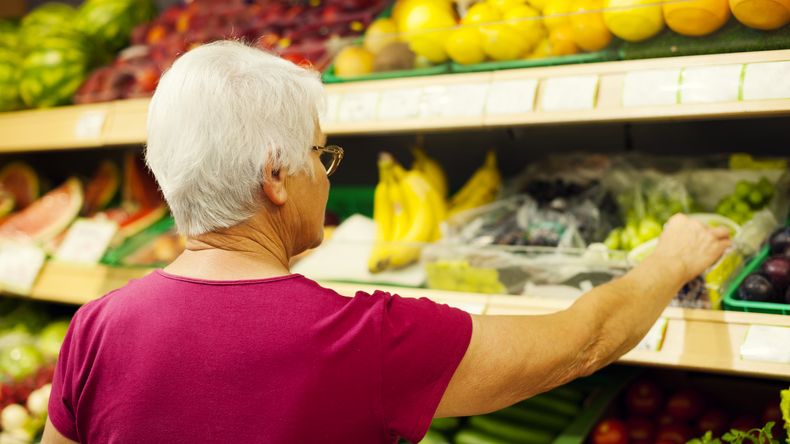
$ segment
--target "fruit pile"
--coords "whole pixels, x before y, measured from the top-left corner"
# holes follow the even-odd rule
[[[742,301],[773,302],[790,304],[790,227],[785,227],[777,230],[770,236],[767,247],[769,256],[761,265],[759,269],[746,277],[738,289],[738,296]]]
[[[769,203],[774,194],[774,186],[767,178],[762,178],[756,182],[751,182],[744,180],[737,183],[733,194],[721,200],[716,208],[716,213],[720,214],[731,219],[739,224],[743,224],[751,219],[755,211],[759,211]]]
[[[42,432],[45,423],[50,390],[57,357],[68,328],[68,320],[51,321],[40,308],[25,304],[17,304],[11,300],[4,300],[0,309],[3,315],[3,320],[0,324],[0,381],[0,442],[30,442]]]
[[[106,62],[120,49],[127,44],[133,27],[139,23],[149,20],[154,11],[152,0],[87,0],[77,9],[64,3],[53,2],[42,5],[23,17],[19,25],[2,21],[0,31],[0,111],[14,110],[25,107],[44,108],[70,103],[74,94],[86,78],[91,68]]]
[[[702,436],[709,432],[711,437],[720,437],[725,433],[732,430],[750,433],[769,422],[774,422],[772,435],[782,443],[782,417],[779,405],[779,393],[759,413],[739,408],[726,409],[713,393],[707,393],[697,389],[684,389],[668,392],[651,379],[639,379],[628,387],[619,403],[610,410],[615,413],[597,425],[590,436],[592,444],[619,444],[636,443],[685,444],[696,436]]]
[[[119,225],[114,242],[116,245],[137,234],[165,216],[167,209],[156,183],[139,157],[130,153],[124,158],[123,175],[115,163],[108,161],[101,162],[93,177],[83,180],[73,177],[67,179],[62,184],[39,197],[41,182],[37,173],[28,165],[22,162],[12,162],[0,169],[0,239],[10,239],[32,242],[44,248],[48,253],[53,254],[64,238],[67,229],[78,216],[113,221]]]
[[[255,43],[260,48],[280,54],[284,58],[296,63],[323,69],[328,63],[332,42],[340,38],[359,34],[385,5],[385,0],[325,0],[321,2],[289,2],[278,0],[258,0],[254,2],[214,0],[198,0],[171,6],[151,22],[136,27],[132,35],[132,46],[122,52],[112,65],[101,68],[93,72],[76,97],[78,103],[98,102],[123,98],[146,96],[152,94],[161,73],[169,67],[179,55],[198,45],[224,39],[240,39]]]
[[[444,172],[440,165],[420,148],[414,150],[415,160],[411,170],[407,171],[388,153],[381,153],[378,164],[380,177],[374,193],[374,220],[376,224],[376,241],[367,266],[371,274],[390,269],[398,269],[415,263],[420,257],[422,247],[425,243],[437,241],[442,237],[440,224],[449,216],[484,205],[494,200],[501,186],[501,177],[497,168],[495,152],[490,151],[483,166],[476,171],[464,187],[446,201],[447,185]]]

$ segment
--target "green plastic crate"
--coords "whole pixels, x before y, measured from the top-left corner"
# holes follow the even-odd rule
[[[333,213],[343,220],[354,214],[361,214],[371,218],[373,214],[373,199],[375,187],[369,186],[332,186],[330,190],[327,206],[327,211]]]
[[[527,59],[507,61],[494,61],[468,65],[459,64],[454,62],[450,65],[453,73],[466,73],[513,69],[552,66],[571,64],[587,63],[613,61],[618,59],[618,51],[619,43],[614,43],[606,49],[597,52],[581,53],[563,56],[551,57],[539,59]]]
[[[774,31],[762,31],[749,28],[733,19],[721,29],[714,33],[703,37],[688,37],[667,30],[653,38],[643,42],[626,42],[621,45],[619,51],[619,58],[624,60],[667,57],[768,50],[774,50],[790,48],[790,25]]]
[[[722,302],[725,310],[747,312],[790,315],[790,304],[767,302],[746,301],[742,300],[737,297],[737,291],[744,279],[750,274],[761,267],[770,254],[769,246],[765,245],[756,256],[751,259],[736,277],[735,279],[730,282],[725,294]]]

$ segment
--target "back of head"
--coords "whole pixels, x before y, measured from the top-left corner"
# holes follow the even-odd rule
[[[187,235],[196,235],[235,225],[249,218],[261,205],[262,172],[267,163],[292,175],[309,167],[308,155],[314,139],[315,124],[323,98],[323,88],[316,73],[302,68],[280,58],[237,42],[223,41],[198,47],[181,56],[162,77],[149,106],[146,159],[162,190],[180,231]]]

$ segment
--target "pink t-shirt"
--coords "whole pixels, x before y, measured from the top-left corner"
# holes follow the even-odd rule
[[[271,443],[394,443],[399,436],[416,443],[423,437],[450,379],[467,349],[471,336],[471,320],[468,313],[424,299],[411,299],[376,291],[373,295],[359,292],[352,298],[342,296],[298,274],[271,279],[225,282],[190,279],[155,272],[82,307],[73,318],[58,361],[49,408],[50,420],[62,435],[82,443]]]

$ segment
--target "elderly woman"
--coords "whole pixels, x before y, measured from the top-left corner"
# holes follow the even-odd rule
[[[567,310],[545,316],[477,316],[424,299],[408,299],[381,292],[341,295],[289,270],[290,258],[320,243],[330,175],[342,160],[342,150],[323,147],[317,115],[323,89],[316,74],[240,43],[222,42],[196,48],[180,58],[162,78],[149,108],[147,161],[159,183],[180,231],[188,236],[187,249],[172,264],[82,307],[75,315],[62,348],[51,395],[44,443],[395,443],[399,436],[416,443],[424,436],[432,418],[480,414],[497,410],[601,368],[631,349],[647,331],[683,283],[702,272],[719,257],[729,243],[726,230],[711,230],[681,215],[670,220],[654,254],[622,278],[588,292]]]

